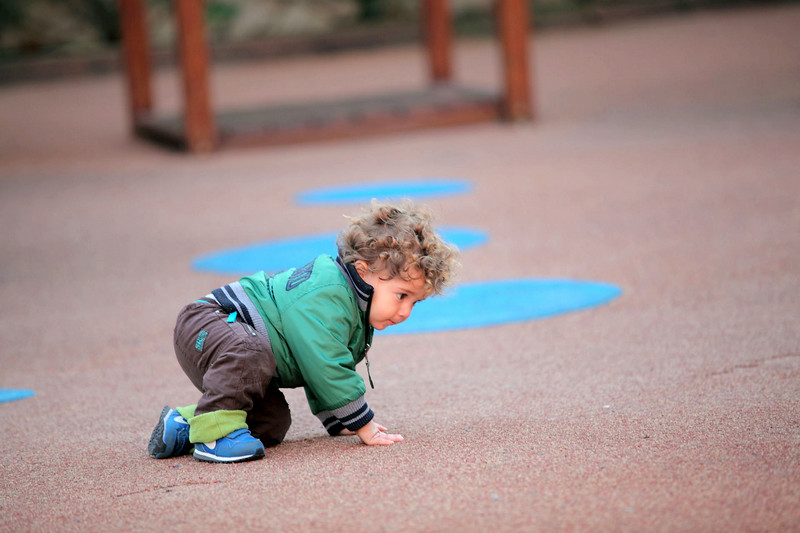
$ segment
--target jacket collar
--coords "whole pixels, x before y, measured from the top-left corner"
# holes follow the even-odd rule
[[[365,335],[365,343],[363,353],[363,357],[366,361],[366,367],[370,385],[373,390],[375,388],[370,371],[370,363],[367,355],[371,346],[374,330],[369,323],[369,317],[374,288],[363,280],[352,263],[344,263],[340,257],[337,257],[336,262],[357,297],[358,303],[363,316]]]
[[[369,308],[374,291],[373,287],[364,281],[360,276],[352,263],[344,263],[341,257],[337,257],[335,262],[344,275],[357,297],[360,310],[365,313]]]

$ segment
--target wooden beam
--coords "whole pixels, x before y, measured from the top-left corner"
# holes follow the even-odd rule
[[[205,34],[205,6],[203,0],[175,0],[178,30],[179,59],[183,74],[184,104],[184,130],[187,150],[194,152],[206,152],[216,149],[218,142],[218,137],[210,100],[209,81],[209,54]]]
[[[528,48],[530,27],[528,7],[526,0],[497,0],[496,9],[497,22],[502,53],[504,74],[504,85],[503,108],[505,118],[509,120],[524,120],[533,118],[532,99],[529,78]]]
[[[434,83],[449,81],[452,77],[452,27],[448,0],[423,0],[423,8],[422,13],[424,38],[428,57],[430,77]]]
[[[137,122],[150,113],[152,109],[151,77],[152,73],[148,34],[146,24],[146,8],[143,0],[120,0],[119,9],[120,24],[122,35],[122,41],[123,63],[127,80],[129,103],[132,124],[135,130]]]

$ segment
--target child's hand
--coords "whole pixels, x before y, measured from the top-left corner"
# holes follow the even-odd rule
[[[387,429],[381,425],[374,422],[375,421],[371,421],[367,424],[355,432],[365,445],[392,445],[403,440],[402,436],[398,434],[392,434],[386,433]]]
[[[354,432],[345,428],[340,431],[341,432],[337,435],[340,436],[351,436],[356,435],[356,432]],[[376,424],[376,425],[380,431],[387,431],[387,428],[379,424]]]

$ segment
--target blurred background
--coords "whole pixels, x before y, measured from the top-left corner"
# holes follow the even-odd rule
[[[207,0],[205,4],[208,37],[215,60],[264,57],[410,42],[418,39],[420,2],[413,0]],[[57,76],[116,70],[119,66],[120,25],[117,0],[0,0],[0,82],[20,81]],[[581,24],[602,24],[626,18],[727,7],[787,3],[793,0],[528,0],[535,27],[539,29]],[[148,0],[148,27],[156,64],[168,64],[174,61],[175,24],[171,0]],[[482,36],[493,33],[492,0],[452,0],[451,9],[456,36]]]

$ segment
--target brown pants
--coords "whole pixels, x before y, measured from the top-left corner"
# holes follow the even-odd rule
[[[265,446],[276,445],[283,441],[291,423],[290,409],[283,394],[272,379],[276,374],[276,362],[268,341],[248,324],[239,320],[228,322],[228,315],[215,303],[199,301],[187,305],[179,312],[174,334],[174,346],[178,361],[186,374],[202,394],[195,411],[195,415],[221,410],[241,410],[247,413],[246,421],[253,436],[260,439]]]

